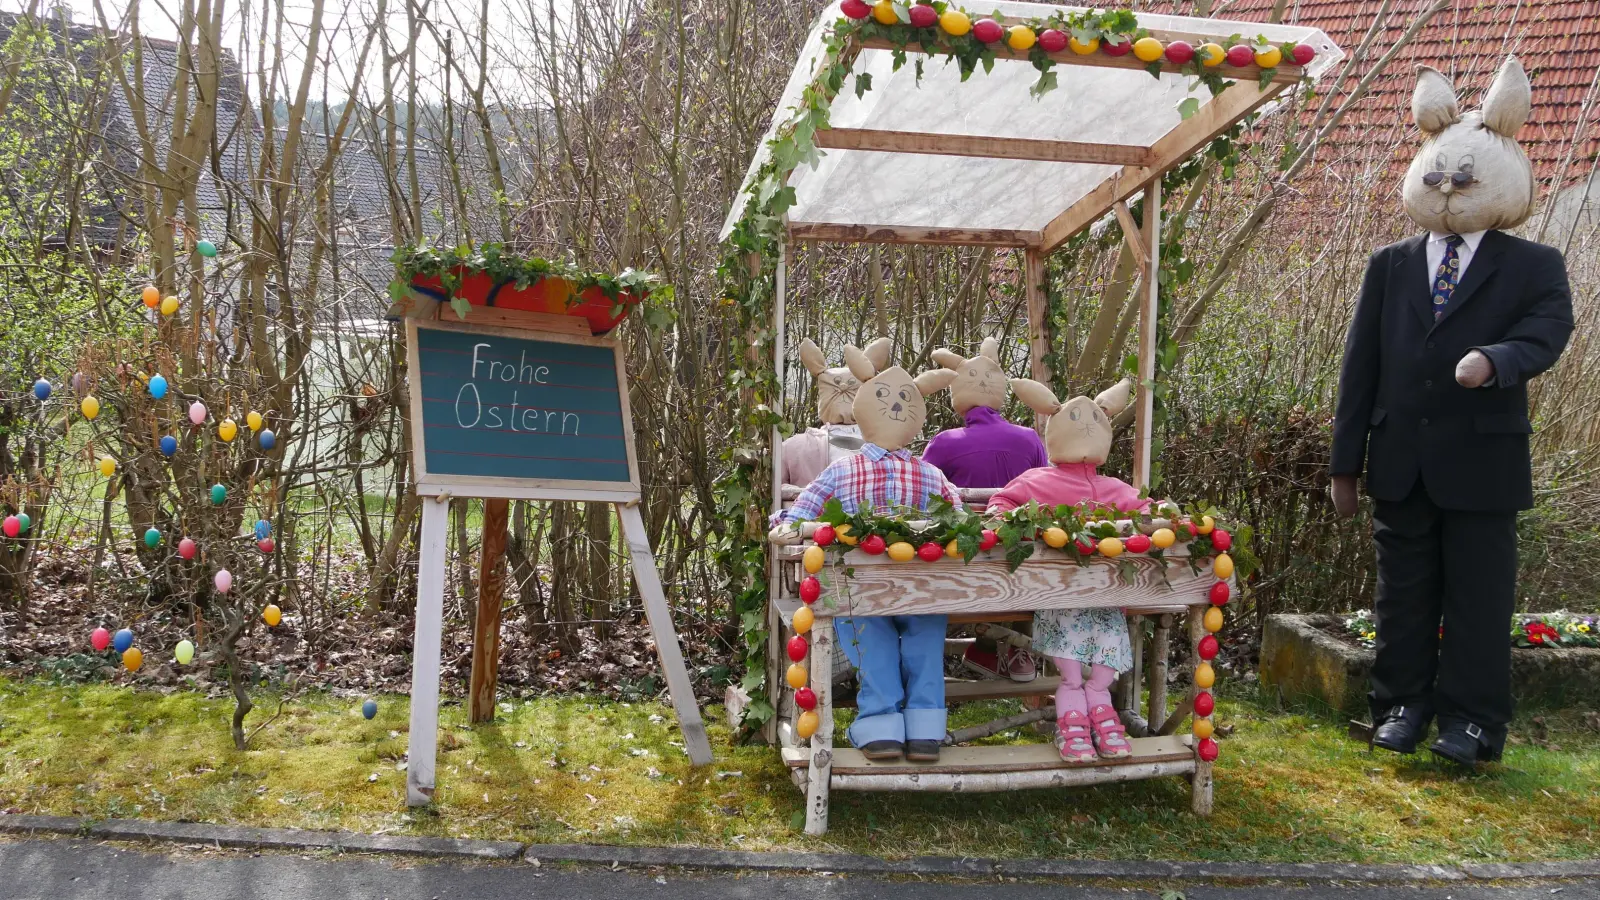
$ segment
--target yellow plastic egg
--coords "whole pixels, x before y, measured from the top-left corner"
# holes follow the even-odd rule
[[[851,535],[852,525],[846,523],[835,527],[835,531],[836,539],[847,546],[857,546],[859,538]]]
[[[1204,740],[1213,736],[1214,730],[1213,721],[1209,718],[1200,718],[1195,720],[1193,727],[1193,733],[1197,740]]]
[[[80,409],[83,415],[86,419],[93,420],[99,415],[100,409],[100,404],[97,398],[92,395],[84,398],[80,405]]]
[[[1279,65],[1282,60],[1282,52],[1277,46],[1270,46],[1256,51],[1255,56],[1255,63],[1262,68],[1273,68]]]
[[[1016,25],[1009,29],[1006,40],[1009,47],[1014,51],[1023,52],[1032,48],[1037,40],[1037,36],[1031,28],[1025,25]]]
[[[236,423],[230,418],[225,418],[219,425],[217,431],[218,437],[225,442],[231,442],[237,434],[238,429]]]
[[[247,414],[246,421],[248,427],[253,431],[260,431],[263,424],[263,417],[259,412],[252,410]]]
[[[1119,538],[1111,537],[1107,537],[1100,541],[1098,547],[1100,554],[1108,558],[1115,558],[1121,555],[1125,549],[1123,543]]]
[[[1215,670],[1209,662],[1201,662],[1196,668],[1194,674],[1194,684],[1201,689],[1210,689],[1215,683]]]
[[[263,621],[270,627],[276,627],[281,621],[282,616],[280,608],[273,604],[269,604],[264,609],[262,615]]]
[[[873,18],[882,25],[894,25],[900,21],[891,0],[879,0],[873,7]]]
[[[792,663],[786,671],[785,679],[787,684],[793,689],[798,689],[807,685],[809,676],[806,667],[798,663]]]
[[[969,33],[972,26],[970,17],[965,13],[953,8],[948,8],[939,18],[940,27],[948,34],[959,37]]]
[[[823,548],[813,545],[806,548],[803,554],[802,565],[806,572],[810,574],[815,574],[823,568],[825,557]]]
[[[1175,533],[1172,529],[1163,527],[1155,530],[1150,536],[1152,544],[1159,549],[1166,549],[1171,547],[1175,543],[1176,537]]]
[[[131,672],[136,672],[141,668],[143,659],[142,651],[135,647],[131,647],[122,653],[122,660],[126,668]]]
[[[115,460],[108,456],[100,458],[98,462],[98,468],[101,474],[106,477],[112,476],[116,472],[117,464]]]
[[[1133,46],[1133,53],[1140,60],[1144,62],[1154,62],[1161,59],[1165,52],[1165,48],[1161,41],[1152,37],[1145,37],[1135,42]]]
[[[1100,39],[1097,37],[1091,38],[1085,42],[1079,41],[1076,36],[1069,36],[1068,46],[1075,53],[1081,55],[1089,55],[1094,53],[1100,49]]]
[[[163,316],[172,316],[179,310],[181,303],[177,297],[169,295],[161,300],[160,307],[160,311]]]
[[[1059,527],[1053,526],[1044,531],[1043,536],[1044,542],[1050,547],[1059,549],[1065,547],[1068,542],[1069,538],[1065,530]]]
[[[796,610],[793,616],[793,626],[795,631],[800,634],[805,634],[810,631],[814,623],[814,614],[809,606],[803,606]]]
[[[1228,554],[1224,553],[1217,556],[1213,563],[1213,574],[1219,579],[1225,579],[1229,578],[1233,575],[1235,568],[1233,560]]]
[[[1219,65],[1226,59],[1226,51],[1218,44],[1209,42],[1201,45],[1197,54],[1202,58],[1204,67],[1214,67]]]
[[[1199,521],[1194,526],[1194,530],[1199,534],[1209,534],[1215,529],[1215,522],[1212,516],[1207,515],[1201,517]]]
[[[946,556],[953,559],[962,557],[959,547],[959,541],[953,538],[945,547]]]
[[[887,549],[887,555],[893,560],[897,562],[906,562],[916,557],[916,550],[910,543],[901,541],[891,544]]]
[[[1203,623],[1206,631],[1214,633],[1220,631],[1223,626],[1224,618],[1221,608],[1213,606],[1205,611]]]
[[[804,711],[798,718],[796,724],[796,733],[801,738],[809,738],[816,732],[820,724],[820,719],[815,711]]]

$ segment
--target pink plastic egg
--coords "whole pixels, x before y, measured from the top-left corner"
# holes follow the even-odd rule
[[[217,591],[224,594],[228,593],[233,585],[233,576],[228,570],[222,569],[217,572],[214,578],[214,585]]]
[[[191,423],[195,425],[199,425],[205,421],[207,414],[207,408],[201,401],[195,401],[189,406],[188,415]]]
[[[197,552],[197,543],[190,538],[186,537],[181,539],[178,545],[178,553],[181,558],[186,560],[193,559]]]

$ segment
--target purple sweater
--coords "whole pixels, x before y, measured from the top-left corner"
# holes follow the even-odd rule
[[[961,488],[1001,488],[1029,469],[1050,465],[1043,443],[1035,430],[1005,421],[995,409],[979,406],[971,408],[965,415],[966,426],[940,432],[928,444],[922,456],[924,461],[940,469],[949,481]]]

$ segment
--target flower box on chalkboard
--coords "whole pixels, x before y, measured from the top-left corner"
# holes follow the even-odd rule
[[[497,243],[476,248],[438,249],[426,245],[397,248],[393,257],[398,273],[389,288],[392,301],[389,318],[432,317],[440,303],[448,302],[458,317],[465,318],[472,305],[585,318],[592,334],[601,335],[611,331],[656,287],[656,277],[630,268],[618,275],[584,272],[573,264],[515,255]]]

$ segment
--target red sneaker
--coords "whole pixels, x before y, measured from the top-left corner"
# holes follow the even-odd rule
[[[1037,667],[1029,651],[1007,645],[1004,652],[998,655],[980,650],[977,644],[968,647],[962,660],[967,667],[988,678],[1008,678],[1014,682],[1023,683],[1031,682],[1037,675]]]

